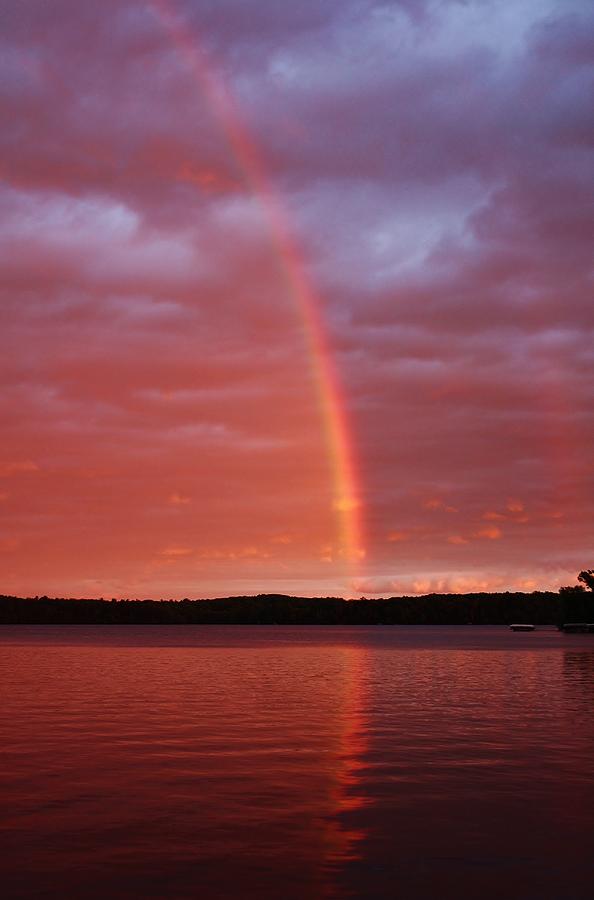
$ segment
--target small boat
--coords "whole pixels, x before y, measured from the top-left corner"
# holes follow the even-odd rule
[[[566,633],[594,633],[594,623],[566,623],[561,626],[561,630]]]
[[[531,632],[535,630],[535,626],[532,624],[521,624],[516,623],[508,625],[512,631],[523,632]]]

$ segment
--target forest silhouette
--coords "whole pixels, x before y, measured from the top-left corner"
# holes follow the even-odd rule
[[[351,600],[333,597],[296,597],[278,594],[265,594],[214,599],[153,600],[49,598],[45,596],[28,598],[0,595],[0,624],[139,624],[199,624],[376,625],[448,625],[506,625],[516,622],[525,622],[537,625],[560,625],[571,622],[594,622],[594,570],[579,572],[578,585],[563,587],[558,593],[550,591],[452,594],[433,594],[375,599],[362,598]]]

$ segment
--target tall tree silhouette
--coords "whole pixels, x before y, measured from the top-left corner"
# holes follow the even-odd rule
[[[577,580],[588,587],[590,590],[594,591],[594,569],[588,569],[580,572],[577,577]]]

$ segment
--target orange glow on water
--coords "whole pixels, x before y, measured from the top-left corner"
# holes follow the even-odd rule
[[[320,312],[320,300],[312,286],[280,200],[267,174],[257,147],[242,119],[233,98],[207,58],[204,48],[198,44],[196,35],[183,26],[169,5],[161,0],[152,4],[153,11],[207,100],[252,192],[259,202],[269,226],[271,242],[281,263],[288,289],[299,315],[318,401],[333,478],[333,509],[336,515],[338,536],[338,556],[345,561],[351,576],[357,575],[358,566],[365,555],[360,488],[353,444],[342,387]],[[199,184],[211,183],[208,176],[200,175]]]
[[[358,774],[362,765],[362,758],[368,746],[365,712],[366,706],[365,676],[369,666],[367,648],[346,646],[340,649],[344,667],[344,693],[341,713],[342,731],[340,737],[340,754],[343,764],[337,768],[337,790],[336,805],[338,814],[360,808],[363,802],[356,790],[360,780]]]

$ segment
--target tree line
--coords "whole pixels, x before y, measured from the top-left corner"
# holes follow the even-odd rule
[[[206,600],[124,600],[0,597],[0,624],[170,624],[316,624],[323,625],[424,624],[428,625],[451,624],[509,624],[513,622],[530,622],[536,624],[558,624],[568,620],[566,613],[567,599],[553,592],[527,593],[477,593],[460,595],[440,594],[382,599],[301,598],[274,594]],[[592,613],[571,621],[593,621]]]
[[[198,624],[377,625],[442,625],[505,625],[517,622],[532,623],[536,625],[558,625],[568,622],[594,622],[594,569],[579,573],[577,586],[561,588],[558,593],[549,591],[451,594],[433,594],[375,599],[305,598],[276,594],[197,600],[150,600],[49,598],[45,596],[29,598],[0,595],[0,624],[75,624],[79,625],[154,624]]]

